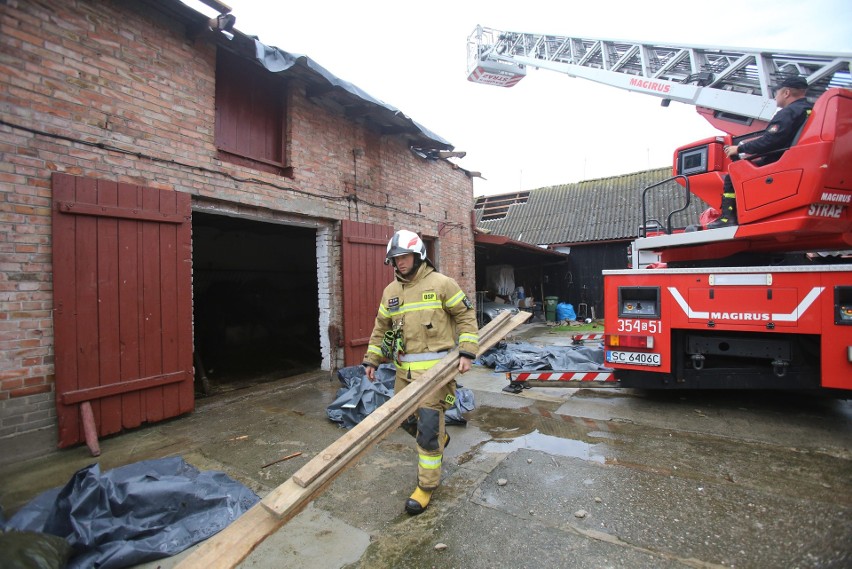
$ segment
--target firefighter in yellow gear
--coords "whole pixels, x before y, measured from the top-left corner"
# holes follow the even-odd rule
[[[384,290],[373,330],[363,362],[368,378],[374,381],[376,368],[385,360],[393,361],[396,367],[395,394],[399,392],[437,363],[452,349],[458,346],[460,356],[458,370],[462,374],[469,370],[478,350],[478,329],[473,305],[453,279],[438,272],[427,258],[425,244],[416,233],[401,229],[393,235],[387,246],[386,264],[393,263],[395,278]],[[452,380],[428,399],[402,426],[416,438],[418,457],[417,487],[406,502],[405,509],[411,515],[419,514],[427,508],[433,492],[440,483],[442,461],[444,449],[450,438],[445,429],[444,412],[455,404],[456,382]]]

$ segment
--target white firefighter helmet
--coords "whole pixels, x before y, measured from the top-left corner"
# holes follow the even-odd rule
[[[388,243],[387,248],[385,264],[390,264],[392,258],[410,253],[415,254],[415,261],[418,263],[426,259],[426,247],[422,240],[416,233],[406,230],[400,230],[396,232]]]

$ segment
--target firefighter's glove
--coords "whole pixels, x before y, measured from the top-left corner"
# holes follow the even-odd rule
[[[382,353],[385,358],[389,360],[393,359],[393,350],[396,334],[396,330],[391,329],[386,331],[383,338],[381,348]]]

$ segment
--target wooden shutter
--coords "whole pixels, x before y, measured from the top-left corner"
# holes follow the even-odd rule
[[[85,440],[80,417],[80,404],[90,402],[99,437],[189,412],[194,408],[192,357],[191,256],[191,223],[190,196],[183,193],[55,173],[53,179],[53,240],[56,397],[60,448]]]
[[[344,321],[344,362],[346,366],[359,364],[362,360],[371,334],[383,290],[393,280],[393,272],[390,266],[384,264],[387,244],[393,234],[393,228],[389,226],[375,225],[343,220],[342,226],[343,293]]]
[[[284,105],[285,91],[284,82],[258,67],[220,49],[217,60],[215,142],[219,150],[265,163],[284,167]]]

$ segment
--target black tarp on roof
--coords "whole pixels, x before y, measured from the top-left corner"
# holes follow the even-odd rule
[[[295,66],[299,66],[309,71],[318,79],[324,80],[331,87],[336,87],[370,105],[377,107],[373,112],[368,114],[371,120],[384,124],[386,128],[409,128],[412,134],[429,139],[433,144],[425,145],[429,148],[436,148],[452,150],[453,146],[443,138],[427,129],[394,107],[373,97],[355,85],[336,76],[307,56],[300,54],[292,54],[273,46],[268,46],[254,38],[256,58],[269,72],[285,74]],[[422,139],[419,144],[424,145]]]

